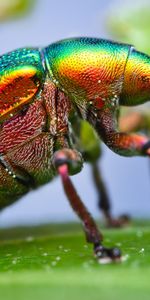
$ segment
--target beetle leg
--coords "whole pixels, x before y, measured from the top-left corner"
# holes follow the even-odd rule
[[[115,261],[120,260],[121,254],[120,250],[116,248],[105,248],[102,244],[102,239],[103,239],[102,235],[99,231],[92,217],[78,195],[70,179],[69,174],[69,170],[67,161],[67,157],[61,161],[63,150],[59,150],[61,151],[57,151],[54,155],[54,164],[57,169],[58,172],[61,177],[64,189],[71,206],[76,213],[82,221],[83,223],[84,229],[86,236],[87,242],[92,243],[94,247],[94,253],[98,259],[99,260],[104,259],[104,258],[110,261]],[[73,152],[75,151],[73,150],[69,150]]]
[[[102,110],[97,113],[96,118],[93,113],[89,113],[89,120],[93,125],[104,142],[110,149],[118,154],[125,156],[134,156],[138,155],[143,156],[145,155],[150,156],[150,142],[148,138],[146,136],[138,134],[130,134],[122,132],[117,131],[115,112],[114,114],[109,108]]]
[[[94,184],[96,188],[98,196],[98,206],[104,215],[108,227],[121,227],[126,224],[127,224],[129,220],[128,216],[124,215],[117,219],[114,219],[111,214],[111,208],[109,196],[107,192],[107,187],[103,179],[103,177],[99,166],[98,165],[98,159],[101,159],[101,144],[94,130],[90,124],[86,121],[82,120],[76,115],[74,113],[72,120],[72,124],[75,134],[73,137],[75,141],[77,136],[79,140],[77,141],[76,146],[77,147],[82,150],[81,151],[85,161],[89,162],[91,166]]]
[[[99,198],[98,202],[98,206],[99,208],[103,213],[105,217],[108,227],[121,227],[125,225],[129,222],[129,218],[127,215],[123,215],[118,218],[119,219],[114,219],[111,214],[111,206],[110,201],[105,184],[101,175],[101,172],[97,161],[95,161],[92,165],[92,170],[93,180],[97,190]]]

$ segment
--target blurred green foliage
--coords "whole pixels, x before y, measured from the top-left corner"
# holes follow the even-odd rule
[[[80,131],[80,135],[79,139],[80,143],[80,147],[82,150],[83,151],[85,160],[92,162],[96,161],[100,156],[101,155],[100,140],[97,134],[91,125],[86,121],[82,120],[81,122]]]
[[[0,22],[5,21],[11,18],[16,18],[21,16],[30,11],[34,4],[36,0],[4,0],[0,0]]]
[[[117,9],[115,14],[113,9],[113,13],[109,15],[107,23],[107,28],[114,38],[116,38],[120,41],[128,43],[134,45],[137,49],[150,54],[150,44],[149,40],[150,34],[150,3],[149,5],[141,7],[141,5],[138,9],[136,6],[131,8],[128,4],[127,6],[122,5],[122,9],[118,10]]]

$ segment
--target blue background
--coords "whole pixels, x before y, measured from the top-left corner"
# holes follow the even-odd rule
[[[20,47],[29,46],[45,46],[53,42],[67,37],[78,36],[90,36],[112,38],[107,32],[105,26],[109,13],[114,11],[123,9],[121,1],[80,0],[72,1],[66,0],[60,1],[42,0],[38,0],[33,10],[24,18],[11,21],[0,24],[0,35],[1,39],[0,50],[0,54],[7,52]],[[149,217],[150,199],[150,162],[148,158],[126,158],[118,156],[104,146],[103,147],[102,170],[112,202],[114,216],[126,212],[133,216],[143,217]],[[76,218],[70,207],[65,195],[59,178],[52,181],[54,182],[42,187],[36,191],[32,192],[10,207],[4,210],[0,216],[0,226],[6,226],[20,224],[29,224],[45,222],[72,220]],[[97,209],[97,196],[92,181],[89,165],[85,164],[82,172],[72,178],[75,185],[84,202],[93,214],[98,217],[99,213]],[[131,6],[130,1],[124,1],[124,6]]]

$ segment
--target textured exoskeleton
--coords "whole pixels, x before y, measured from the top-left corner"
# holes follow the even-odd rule
[[[104,256],[117,260],[120,256],[118,249],[107,249],[101,245],[102,236],[99,232],[93,220],[82,203],[73,186],[68,175],[75,174],[81,170],[83,162],[81,154],[76,147],[76,126],[81,118],[88,121],[96,130],[99,136],[110,149],[121,155],[150,155],[150,144],[148,138],[142,135],[122,133],[117,130],[117,120],[118,110],[121,105],[136,105],[141,104],[149,100],[150,90],[150,57],[135,50],[132,46],[94,38],[75,38],[58,42],[42,49],[22,48],[4,55],[0,57],[0,121],[1,125],[0,132],[0,207],[2,208],[12,203],[32,188],[35,188],[50,181],[58,172],[61,176],[65,191],[72,206],[84,223],[87,240],[93,243],[96,255],[100,258]]]

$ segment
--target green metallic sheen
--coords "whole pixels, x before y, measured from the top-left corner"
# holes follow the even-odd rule
[[[44,79],[44,71],[42,63],[41,56],[39,49],[29,48],[20,48],[22,49],[15,50],[6,54],[5,54],[0,57],[0,76],[4,76],[2,75],[9,71],[15,70],[24,66],[31,66],[36,68],[38,75],[39,76]]]

